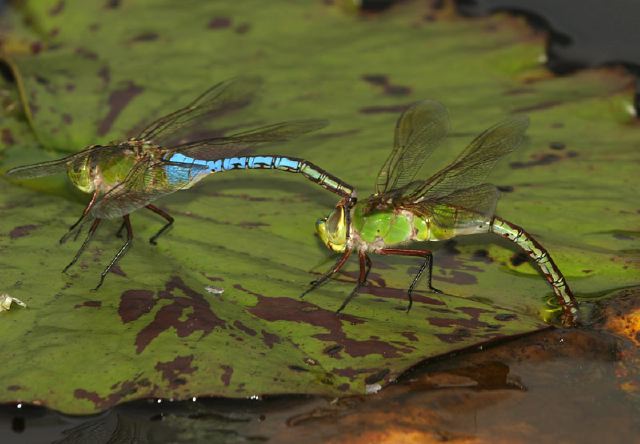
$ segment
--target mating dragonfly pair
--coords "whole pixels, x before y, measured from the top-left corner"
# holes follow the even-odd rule
[[[210,174],[239,169],[275,169],[299,174],[340,196],[340,200],[329,216],[316,222],[316,230],[323,243],[332,251],[341,254],[335,265],[312,284],[303,295],[323,284],[343,267],[354,250],[358,253],[360,271],[356,286],[339,308],[340,313],[366,282],[372,263],[367,253],[421,257],[423,261],[407,292],[410,310],[413,291],[425,270],[429,290],[439,292],[431,283],[433,260],[431,250],[399,248],[413,241],[440,241],[463,235],[492,232],[514,242],[530,256],[553,288],[565,325],[574,325],[577,320],[577,303],[562,274],[544,248],[521,228],[494,215],[499,193],[495,186],[484,182],[488,174],[499,160],[519,146],[528,125],[528,119],[521,117],[508,119],[483,132],[450,164],[426,179],[415,178],[426,160],[446,138],[449,124],[447,111],[440,103],[428,100],[416,103],[403,112],[397,122],[393,149],[377,176],[374,194],[358,203],[354,188],[307,160],[279,155],[248,155],[248,151],[261,144],[287,141],[325,126],[327,122],[320,120],[302,120],[279,123],[227,136],[210,138],[177,144],[169,142],[180,130],[206,116],[248,103],[259,84],[254,78],[240,77],[215,85],[186,106],[153,122],[136,137],[119,143],[91,146],[77,153],[58,160],[14,168],[6,173],[11,177],[33,178],[66,171],[74,186],[92,196],[79,219],[59,241],[64,242],[72,236],[77,237],[83,226],[90,223],[87,236],[65,271],[79,259],[103,219],[123,218],[119,233],[126,229],[126,240],[102,273],[96,289],[101,286],[110,270],[127,251],[134,237],[129,214],[143,206],[163,217],[167,223],[149,240],[153,244],[175,221],[168,213],[152,204],[158,198],[190,187]]]

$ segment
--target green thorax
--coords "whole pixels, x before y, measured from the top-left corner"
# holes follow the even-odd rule
[[[161,158],[164,152],[159,147],[142,141],[130,140],[121,144],[100,147],[90,153],[82,160],[69,164],[67,172],[70,179],[74,186],[86,193],[91,193],[97,190],[104,194],[124,180],[137,162],[144,158]]]
[[[387,247],[414,241],[433,241],[446,240],[461,235],[489,232],[490,219],[474,212],[447,205],[434,205],[431,212],[422,211],[419,215],[407,209],[400,208],[383,210],[376,210],[364,215],[365,205],[356,205],[352,210],[352,227],[356,236],[362,241],[377,247]]]

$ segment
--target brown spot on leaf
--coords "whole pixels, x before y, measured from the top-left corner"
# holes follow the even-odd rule
[[[211,19],[208,25],[208,28],[213,29],[222,29],[230,27],[232,22],[230,18],[224,17],[213,17],[215,18]]]
[[[462,328],[456,329],[453,333],[449,334],[441,334],[437,333],[434,335],[442,341],[448,343],[455,343],[463,341],[467,338],[471,336],[471,333],[467,329]]]
[[[250,30],[251,26],[250,24],[245,22],[246,23],[242,23],[235,28],[235,32],[238,34],[244,34],[248,32]]]
[[[17,391],[21,389],[22,387],[19,385],[11,385],[7,387],[8,392],[9,391]]]
[[[512,313],[499,313],[494,316],[494,320],[495,319],[502,322],[512,321],[517,319],[518,317],[516,314]]]
[[[514,187],[513,186],[505,185],[503,186],[497,186],[497,188],[499,191],[508,193],[514,191]]]
[[[248,327],[238,320],[235,320],[233,324],[235,327],[251,336],[255,336],[257,333],[256,331]]]
[[[157,311],[154,319],[138,333],[135,343],[137,353],[141,353],[158,335],[167,330],[174,329],[178,337],[186,337],[196,332],[201,332],[202,336],[208,335],[217,327],[224,327],[226,323],[213,312],[207,298],[190,288],[179,277],[175,276],[166,284],[165,290],[159,291],[153,301],[155,306],[160,300],[168,300],[172,303],[163,306]]]
[[[389,374],[390,370],[387,368],[381,370],[366,377],[364,381],[367,384],[373,384],[378,382],[382,380]]]
[[[77,47],[79,48],[76,48],[75,53],[81,57],[82,57],[89,60],[97,60],[98,58],[98,54],[86,48],[81,47]]]
[[[108,395],[103,397],[96,392],[83,389],[76,389],[74,392],[74,396],[78,399],[86,399],[94,403],[97,408],[101,410],[112,406],[120,402],[125,397],[134,394],[138,391],[138,387],[142,381],[123,381],[125,382],[119,383],[112,387],[114,389],[119,386],[120,388]]]
[[[405,337],[411,341],[415,341],[414,342],[419,340],[417,336],[416,336],[414,332],[406,331],[404,332],[402,332],[401,335]]]
[[[480,315],[483,313],[488,313],[489,311],[484,309],[473,307],[459,307],[457,310],[469,316],[471,319],[453,318],[437,318],[435,317],[427,318],[428,322],[432,325],[440,327],[447,327],[458,326],[463,327],[463,330],[484,328],[489,327],[487,323],[479,320]]]
[[[562,142],[552,142],[549,144],[549,148],[555,150],[562,150],[566,148],[566,145]]]
[[[73,308],[92,307],[97,308],[101,307],[102,302],[101,301],[93,300],[88,300],[90,301],[86,301],[80,304],[76,304]]]
[[[54,6],[50,8],[49,13],[51,16],[55,16],[61,13],[64,9],[65,4],[65,0],[58,0],[58,1]]]
[[[547,165],[560,161],[561,157],[555,154],[543,154],[541,155],[537,155],[533,160],[525,162],[512,162],[509,164],[511,168],[516,169],[526,168],[536,166],[540,166]]]
[[[106,0],[105,5],[106,8],[110,9],[114,9],[118,8],[121,4],[121,1],[123,0]]]
[[[236,288],[258,297],[258,303],[247,311],[255,316],[264,320],[272,322],[283,320],[291,322],[302,323],[324,328],[328,333],[319,333],[311,336],[319,340],[338,344],[344,346],[344,352],[353,357],[359,357],[378,353],[384,357],[395,357],[400,356],[400,350],[389,343],[379,340],[360,340],[349,338],[342,329],[342,322],[345,321],[354,324],[361,324],[365,322],[361,319],[347,314],[336,315],[333,311],[322,309],[308,302],[282,297],[268,297],[249,291],[236,284]]]
[[[373,85],[378,86],[383,88],[385,94],[395,96],[400,96],[409,95],[411,92],[411,88],[405,86],[395,85],[391,83],[386,75],[376,74],[372,74],[368,75],[363,75],[362,78],[367,82]]]
[[[63,113],[62,116],[62,120],[64,124],[69,125],[71,124],[73,120],[71,115],[67,113]]]
[[[231,379],[233,373],[233,369],[231,366],[225,365],[224,365],[219,366],[223,369],[223,373],[220,378],[223,383],[226,387],[230,385]]]
[[[10,146],[14,144],[15,144],[15,140],[9,128],[3,128],[1,134],[0,139],[4,145]]]
[[[271,347],[272,349],[274,344],[278,344],[282,342],[281,341],[280,337],[275,334],[270,333],[264,330],[261,330],[261,332],[263,343],[271,349]]]
[[[121,296],[118,312],[123,323],[131,322],[136,320],[146,313],[149,313],[155,304],[153,292],[148,290],[126,290]]]
[[[130,41],[133,43],[154,41],[158,39],[159,37],[158,33],[152,32],[146,32],[133,37]]]
[[[109,111],[106,117],[99,123],[98,130],[98,135],[102,136],[108,133],[117,117],[131,100],[143,91],[143,88],[134,84],[133,82],[129,81],[125,87],[121,89],[112,92],[109,98]]]
[[[30,224],[28,225],[24,225],[16,227],[12,230],[10,231],[9,235],[11,239],[14,239],[26,236],[28,235],[34,230],[39,227],[36,225]]]
[[[166,362],[158,362],[155,367],[156,370],[162,373],[162,378],[168,383],[171,388],[175,388],[186,383],[186,381],[183,377],[184,375],[191,374],[198,368],[196,367],[192,367],[193,355],[189,355],[187,356],[177,356],[174,360]]]
[[[105,65],[98,71],[98,75],[102,80],[105,85],[109,84],[110,80],[110,71],[109,66]]]

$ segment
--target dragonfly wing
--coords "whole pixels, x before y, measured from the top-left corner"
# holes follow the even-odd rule
[[[172,150],[193,158],[203,160],[215,160],[231,156],[235,156],[248,153],[253,146],[268,143],[283,142],[291,140],[305,134],[323,128],[329,123],[325,120],[316,120],[312,119],[283,122],[239,133],[225,137],[207,139],[183,144],[172,148]]]
[[[403,112],[397,122],[395,132],[394,148],[381,169],[377,177],[375,188],[378,196],[394,190],[399,189],[410,183],[428,158],[447,136],[449,125],[447,109],[440,103],[429,99],[415,104]]]
[[[262,81],[257,77],[249,76],[241,76],[217,84],[207,90],[186,106],[162,117],[149,125],[138,135],[137,139],[152,141],[159,144],[182,128],[198,119],[210,114],[222,113],[235,110],[247,105],[252,101]]]
[[[522,141],[529,122],[527,117],[514,117],[501,122],[485,131],[472,141],[470,145],[449,165],[438,172],[408,193],[403,196],[407,201],[430,200],[436,200],[441,197],[451,195],[457,190],[473,187],[483,182],[499,160],[516,149]]]
[[[497,203],[499,196],[499,192],[495,186],[491,184],[484,183],[479,185],[457,190],[450,194],[435,200],[426,200],[407,205],[410,210],[420,215],[430,217],[440,228],[465,228],[474,225],[479,221],[488,220],[494,216]]]
[[[9,170],[6,174],[13,177],[26,179],[40,177],[59,173],[66,172],[69,166],[75,163],[80,163],[86,160],[87,157],[103,150],[109,151],[109,147],[103,146],[95,145],[87,148],[81,151],[56,160],[17,167]]]
[[[135,165],[125,179],[104,195],[93,207],[91,213],[93,217],[110,219],[119,217],[130,213],[149,204],[150,202],[179,190],[189,187],[202,178],[208,173],[208,167],[199,165],[165,161],[152,164],[141,162]]]

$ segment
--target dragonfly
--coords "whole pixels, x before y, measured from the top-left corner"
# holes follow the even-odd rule
[[[253,148],[266,143],[284,142],[327,126],[325,120],[295,120],[278,123],[233,134],[177,143],[172,141],[183,131],[202,119],[242,107],[251,101],[260,82],[258,78],[245,76],[227,80],[211,87],[186,106],[156,120],[145,128],[135,137],[105,145],[93,145],[61,159],[13,168],[6,175],[18,178],[32,178],[66,172],[73,186],[92,196],[79,218],[59,241],[64,244],[72,235],[76,239],[85,224],[90,224],[87,235],[71,262],[64,268],[63,273],[76,263],[95,234],[102,220],[122,218],[123,222],[118,232],[119,237],[126,228],[126,240],[102,272],[96,290],[102,285],[108,273],[129,249],[133,239],[133,231],[129,215],[136,210],[144,207],[163,218],[166,222],[149,240],[152,244],[173,225],[174,219],[169,213],[153,204],[155,200],[180,190],[188,189],[209,175],[234,170],[266,169],[297,173],[340,196],[346,208],[355,203],[355,193],[352,187],[316,165],[301,158],[278,155],[249,155]]]
[[[522,228],[495,215],[499,192],[496,186],[484,181],[499,160],[516,149],[521,144],[528,126],[528,118],[520,116],[509,118],[484,131],[471,142],[455,160],[426,179],[415,179],[426,161],[448,136],[449,120],[446,108],[439,102],[427,100],[413,105],[403,112],[397,121],[393,149],[377,175],[374,194],[347,209],[340,201],[330,214],[316,222],[316,230],[322,242],[332,251],[341,254],[333,267],[312,283],[303,296],[326,282],[345,265],[353,251],[357,252],[359,260],[359,276],[355,287],[336,312],[341,312],[365,284],[372,265],[369,253],[417,257],[423,260],[407,292],[409,311],[412,305],[412,294],[420,278],[425,272],[429,291],[443,293],[431,285],[433,257],[430,249],[410,249],[405,246],[413,242],[438,241],[448,240],[458,236],[482,233],[493,233],[513,242],[528,255],[549,283],[562,310],[562,323],[567,326],[575,325],[578,318],[578,304],[562,273],[542,245]],[[347,213],[351,213],[351,225],[346,224]]]

